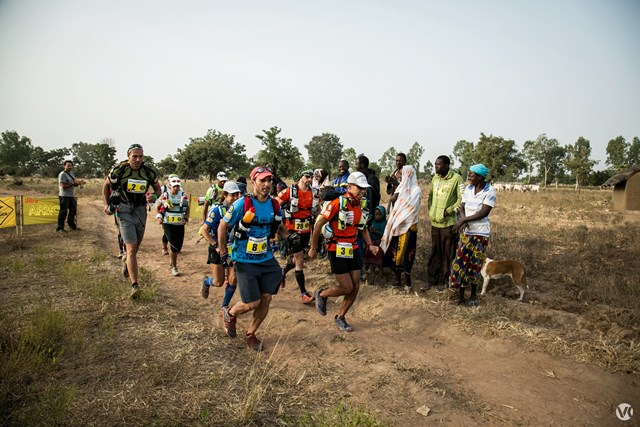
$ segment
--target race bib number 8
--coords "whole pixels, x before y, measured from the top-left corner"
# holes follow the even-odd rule
[[[249,237],[247,243],[246,252],[249,254],[254,254],[258,255],[266,253],[268,246],[267,237],[257,238]]]
[[[146,193],[147,187],[147,181],[143,180],[132,179],[128,179],[127,182],[126,188],[127,192],[134,193]]]
[[[337,243],[336,246],[336,257],[339,258],[353,258],[353,245],[350,243]]]
[[[308,231],[310,228],[310,220],[306,219],[304,220],[296,219],[294,223],[294,227],[296,231]]]

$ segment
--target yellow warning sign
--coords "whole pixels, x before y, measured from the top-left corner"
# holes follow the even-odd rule
[[[0,228],[15,227],[16,225],[16,216],[15,201],[15,197],[4,197],[0,199]]]

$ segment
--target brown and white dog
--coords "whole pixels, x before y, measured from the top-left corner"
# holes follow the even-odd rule
[[[496,261],[489,258],[486,258],[481,270],[481,274],[484,280],[481,295],[484,295],[491,279],[495,279],[503,277],[510,277],[520,292],[519,302],[523,300],[524,292],[523,286],[529,287],[528,286],[525,275],[525,270],[523,265],[516,261],[507,260],[501,261]]]

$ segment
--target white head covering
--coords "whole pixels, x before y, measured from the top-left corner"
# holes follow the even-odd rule
[[[389,217],[380,246],[385,253],[390,244],[392,237],[401,235],[407,232],[411,226],[418,222],[419,210],[422,195],[420,187],[418,185],[415,169],[410,165],[405,165],[402,169],[402,179],[396,191],[398,198]]]

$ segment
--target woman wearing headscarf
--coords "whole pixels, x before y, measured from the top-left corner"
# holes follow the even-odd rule
[[[450,287],[454,290],[459,289],[459,304],[465,304],[464,294],[467,286],[471,285],[471,293],[467,305],[476,305],[476,292],[478,284],[482,282],[481,271],[482,265],[486,257],[486,248],[489,242],[490,230],[489,213],[496,203],[496,189],[485,181],[490,171],[482,164],[477,164],[470,167],[468,178],[469,185],[465,188],[462,198],[462,202],[459,209],[461,217],[453,226],[453,232],[460,235],[455,257],[451,269],[449,280]]]
[[[415,169],[410,165],[403,165],[402,170],[402,178],[399,185],[395,191],[397,198],[387,222],[380,246],[385,251],[385,266],[389,266],[394,272],[396,280],[395,286],[401,286],[402,271],[405,273],[405,286],[411,288],[411,272],[415,256],[417,241],[417,226],[422,193],[417,181]]]

